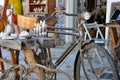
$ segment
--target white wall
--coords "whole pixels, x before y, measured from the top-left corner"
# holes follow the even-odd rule
[[[0,5],[4,6],[4,1],[6,0],[0,0]]]
[[[77,3],[77,0],[66,0],[67,4],[66,5],[66,12],[69,13],[76,13],[77,11],[75,10],[77,10],[76,6],[77,8],[76,4],[77,5],[76,1]],[[66,17],[66,27],[69,28],[73,28],[74,27],[75,29],[75,19],[76,18],[72,17],[68,16],[70,17]],[[73,37],[68,35],[68,36],[65,37],[65,42],[72,42],[73,41]],[[67,32],[69,32],[68,30]]]

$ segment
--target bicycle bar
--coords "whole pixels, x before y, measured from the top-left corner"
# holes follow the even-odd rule
[[[38,16],[37,15],[38,19],[42,20],[46,20],[47,21],[52,19],[57,15],[54,15],[58,13],[63,14],[67,16],[76,16],[77,17],[81,14],[69,14],[65,12],[56,12],[56,11],[52,13],[49,17],[43,16]]]
[[[50,26],[47,26],[47,29],[55,29],[66,30],[70,30],[78,32],[80,31],[78,29],[70,28],[62,28]]]
[[[76,17],[80,15],[81,14],[69,14],[65,12],[64,12],[60,14],[65,14],[67,16],[76,16]]]
[[[79,33],[72,33],[64,32],[52,31],[47,31],[47,33],[53,33],[58,34],[71,35],[76,36],[80,36]]]

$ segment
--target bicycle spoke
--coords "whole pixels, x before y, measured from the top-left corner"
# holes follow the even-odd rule
[[[76,74],[75,78],[76,76],[76,80],[109,80],[113,79],[114,80],[118,80],[119,76],[118,78],[118,74],[116,70],[116,65],[114,65],[114,61],[113,60],[107,51],[99,46],[91,44],[88,45],[87,44],[82,54],[82,67],[81,69],[80,64],[78,60],[81,60],[79,59],[80,58],[76,59],[76,67],[75,69],[76,73],[77,73],[81,72],[79,73],[81,74]]]

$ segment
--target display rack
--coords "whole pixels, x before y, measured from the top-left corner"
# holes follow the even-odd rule
[[[56,5],[55,6],[56,2],[55,1],[57,0],[29,0],[29,10],[28,14],[35,15],[45,15],[49,16],[52,12],[54,12]]]

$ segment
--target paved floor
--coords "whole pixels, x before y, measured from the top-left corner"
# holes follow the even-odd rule
[[[67,72],[65,73],[69,73],[69,74],[73,80],[73,73],[74,75],[73,71],[74,67],[74,62],[76,54],[76,50],[74,49],[68,57],[66,57],[66,58],[57,68],[61,70]],[[53,61],[54,64],[55,62],[58,58],[59,57],[60,57],[64,50],[67,48],[68,44],[67,45],[61,46],[54,48],[51,49],[51,50]],[[5,49],[2,49],[3,53],[3,58],[5,58],[9,60],[11,59],[10,56],[9,52]],[[58,73],[57,76],[57,80],[69,80],[64,74],[60,73]],[[19,60],[20,58],[20,64],[25,64],[23,65],[27,66],[25,62],[24,61],[24,56],[22,52],[20,54]],[[6,69],[11,65],[5,64],[5,67]],[[35,78],[34,74],[33,77],[32,75],[30,79],[35,80],[34,76]],[[9,78],[8,78],[4,80],[9,80]]]
[[[74,70],[73,72],[74,68],[74,63],[76,55],[77,51],[76,53],[76,47],[67,58],[66,56],[66,58],[57,68],[65,72],[69,73],[70,77],[71,75],[72,80],[73,80],[73,76],[74,72],[73,74]],[[54,64],[55,62],[62,54],[69,44],[65,44],[67,45],[56,47],[57,48],[52,48],[51,50],[53,61]],[[60,73],[58,73],[57,76],[57,80],[69,80],[64,74]],[[4,52],[3,57],[7,59],[10,59],[10,55],[8,51],[4,49],[1,50]],[[23,65],[27,66],[25,62],[24,63],[24,59],[25,59],[23,54],[21,51],[20,58],[20,64],[25,64]],[[35,80],[36,76],[35,78],[34,74],[30,76],[30,80]],[[5,68],[7,68],[11,65],[6,64],[5,63]],[[9,78],[8,78],[4,80],[9,80]]]

